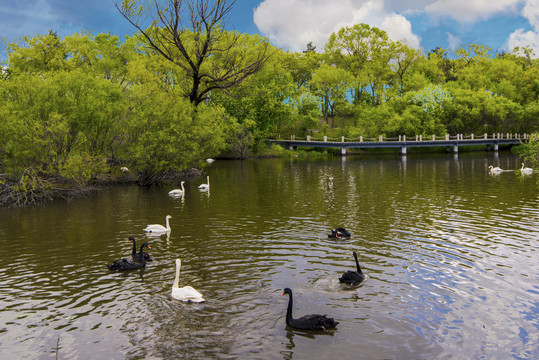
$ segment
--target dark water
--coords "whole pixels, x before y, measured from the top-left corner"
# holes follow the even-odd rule
[[[184,198],[170,198],[168,188],[113,187],[88,197],[28,208],[0,210],[0,236],[2,243],[0,270],[0,358],[30,359],[188,359],[535,359],[539,358],[539,176],[508,172],[495,176],[487,174],[487,166],[494,163],[505,169],[520,169],[520,159],[512,154],[473,154],[397,157],[349,157],[317,162],[278,160],[218,161],[207,168],[211,185],[209,195],[196,189],[206,178],[189,180]],[[290,329],[284,324],[288,297],[280,297],[283,287],[294,289],[294,316],[312,313],[327,314],[340,322],[335,331],[314,333]],[[146,269],[123,273],[109,272],[105,264],[130,254],[132,236],[150,242],[153,260]],[[205,296],[207,303],[187,304],[171,299],[170,292],[174,276],[174,259],[182,258],[180,286],[191,285]],[[337,282],[344,270],[354,270],[352,251],[356,250],[367,279],[361,287],[349,290]],[[142,230],[146,224],[163,223],[167,214],[172,215],[170,236],[148,237]],[[335,242],[326,235],[337,226],[349,228],[352,238]]]

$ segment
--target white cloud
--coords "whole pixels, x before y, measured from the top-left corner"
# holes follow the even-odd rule
[[[511,51],[516,47],[522,48],[528,46],[534,51],[535,57],[539,56],[539,0],[526,0],[521,13],[523,17],[527,19],[533,29],[532,31],[526,31],[523,29],[519,29],[510,34],[508,39],[506,42],[506,49]]]
[[[462,41],[460,38],[450,33],[447,33],[447,40],[449,49],[453,50],[457,49],[458,46],[461,45]]]
[[[345,26],[351,26],[362,22],[385,30],[393,40],[402,40],[407,42],[410,47],[419,48],[421,39],[413,33],[410,22],[402,15],[385,10],[383,0],[341,0],[337,2],[322,0],[263,0],[255,10],[254,15],[254,21],[261,33],[268,36],[276,45],[295,51],[299,51],[306,48],[307,43],[312,42],[318,49],[322,50],[330,35]]]
[[[516,13],[517,7],[523,0],[437,0],[425,6],[424,11],[431,15],[435,15],[441,17],[450,17],[459,22],[467,22],[469,23],[488,19],[496,15],[505,14],[512,12]]]
[[[402,15],[395,14],[390,16],[386,17],[382,23],[381,28],[386,31],[391,39],[405,42],[411,47],[416,49],[420,49],[420,38],[414,34],[413,34],[410,22]]]
[[[532,27],[537,31],[539,30],[539,0],[527,0],[524,7],[522,11],[522,16],[526,18],[529,22]]]

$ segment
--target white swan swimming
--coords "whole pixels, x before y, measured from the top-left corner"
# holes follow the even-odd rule
[[[154,233],[160,233],[169,232],[171,229],[169,223],[169,219],[173,218],[171,217],[173,216],[167,215],[166,218],[166,226],[161,225],[159,224],[155,224],[147,225],[147,227],[143,230],[147,232]]]
[[[498,174],[504,171],[499,167],[493,167],[491,164],[489,167],[489,172],[494,174]]]
[[[185,190],[183,185],[185,182],[186,181],[181,181],[181,185],[180,183],[181,189],[174,189],[168,192],[169,195],[173,195],[177,196],[186,194],[185,193]]]
[[[176,273],[174,282],[172,287],[171,296],[175,299],[182,301],[199,302],[203,302],[206,300],[202,296],[197,290],[190,286],[185,286],[179,289],[179,279],[181,264],[181,260],[176,258]]]
[[[209,163],[213,163],[215,160],[211,158],[209,158],[205,160]]]
[[[199,185],[198,189],[202,191],[209,191],[209,176],[207,176],[207,184],[203,184]]]
[[[525,166],[523,162],[522,164],[522,168],[520,169],[522,174],[527,175],[531,175],[533,173],[533,169],[532,168],[524,167]]]

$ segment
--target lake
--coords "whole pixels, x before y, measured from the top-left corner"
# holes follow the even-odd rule
[[[272,159],[214,162],[204,170],[210,178],[210,192],[202,192],[196,187],[207,180],[205,176],[185,181],[186,194],[176,199],[168,195],[171,186],[145,188],[132,185],[109,187],[86,197],[18,209],[0,209],[0,230],[3,260],[0,265],[0,358],[38,359],[346,359],[539,359],[539,175],[521,176],[519,157],[510,153],[474,152],[473,153],[347,156],[315,161]],[[287,327],[284,320],[289,296],[280,296],[286,286],[294,293],[293,315],[326,314],[339,322],[335,330],[303,331]],[[106,264],[131,254],[131,236],[150,243],[152,260],[142,271],[110,272]],[[182,260],[180,286],[191,285],[203,294],[206,303],[183,303],[170,297],[177,257]],[[358,287],[342,286],[337,279],[347,270],[355,270],[354,250],[367,279]],[[170,235],[150,236],[141,230],[148,224],[165,224],[165,215],[172,215]],[[328,239],[331,229],[344,226],[353,235],[348,239]],[[488,173],[489,164],[510,170],[496,176]]]

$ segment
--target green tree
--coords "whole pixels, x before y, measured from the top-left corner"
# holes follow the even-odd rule
[[[311,85],[315,94],[321,99],[321,111],[327,124],[332,128],[334,128],[334,122],[337,108],[339,104],[343,104],[345,101],[346,91],[350,88],[351,79],[347,71],[323,63],[314,73],[311,81]],[[331,118],[331,125],[329,122],[329,118]]]

